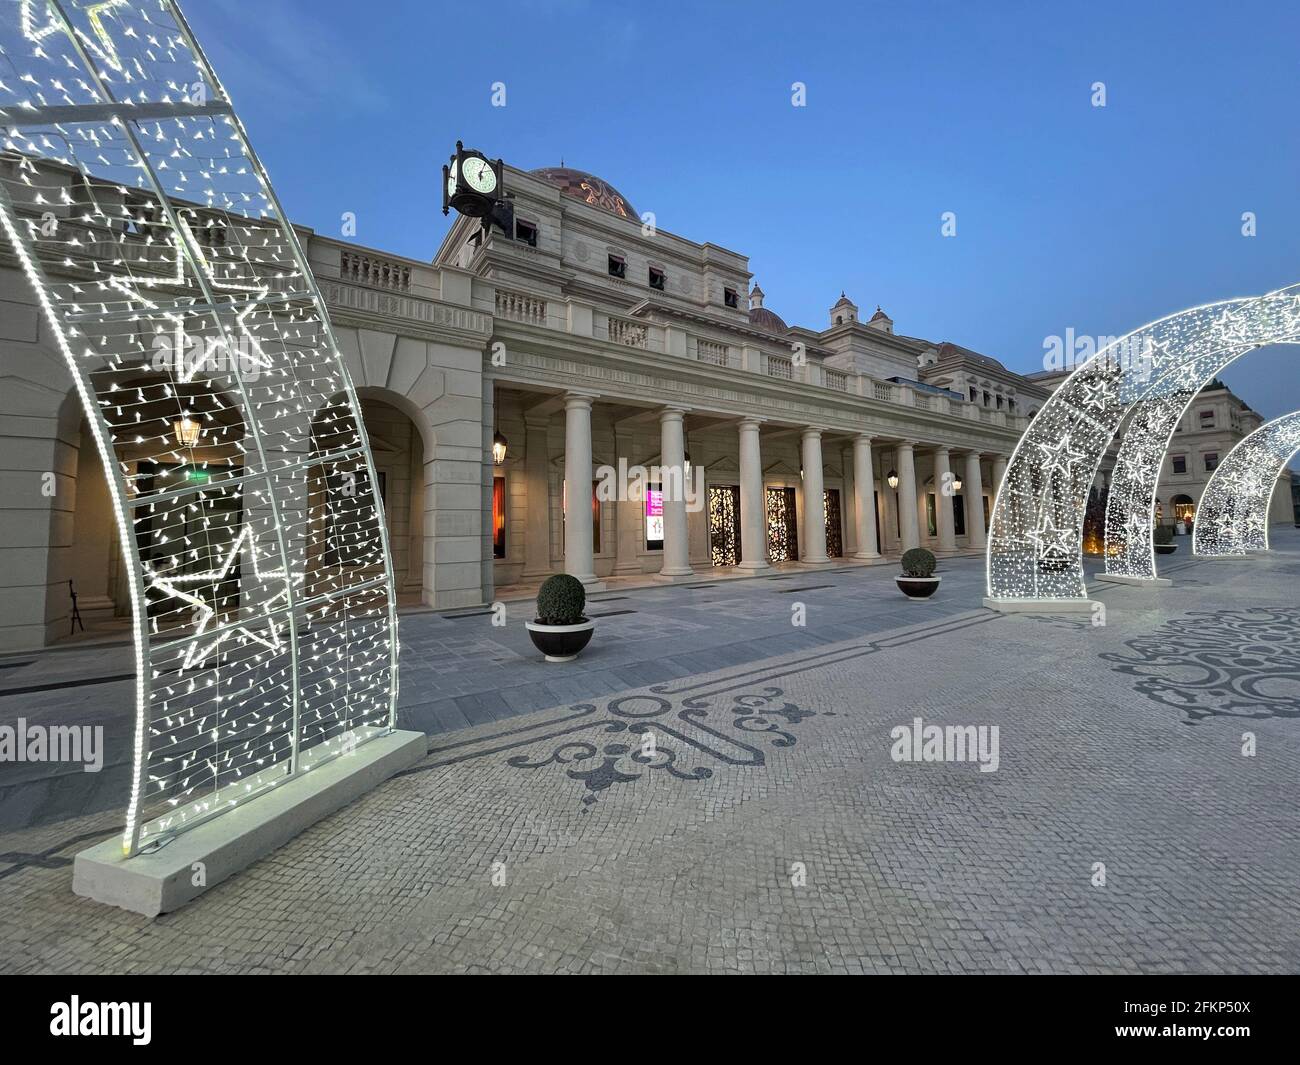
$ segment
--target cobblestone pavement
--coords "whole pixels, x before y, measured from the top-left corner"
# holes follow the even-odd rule
[[[509,603],[505,627],[492,626],[492,612],[484,608],[446,613],[423,611],[401,617],[400,724],[433,735],[509,718],[574,700],[589,699],[895,627],[911,619],[913,607],[895,595],[886,575],[896,572],[896,562],[880,569],[780,570],[765,578],[663,586],[591,596],[588,612],[600,625],[600,638],[577,660],[559,671],[535,650],[522,623],[533,616],[532,602]],[[20,717],[32,724],[103,726],[106,748],[104,769],[92,775],[67,765],[0,763],[0,833],[91,813],[123,808],[128,794],[133,718],[133,677],[128,646],[61,645],[53,651],[0,658],[0,724],[14,724]],[[790,624],[792,600],[812,606],[817,623],[798,629]],[[859,603],[863,582],[888,591],[865,617]],[[954,600],[931,605],[931,613],[953,613],[969,607]]]
[[[903,603],[892,586],[892,570],[834,574],[839,600],[823,612],[808,591],[808,640],[781,653],[727,664],[435,735],[429,757],[179,912],[149,921],[72,896],[70,855],[116,828],[113,814],[83,816],[0,835],[0,967],[6,971],[359,972],[491,971],[636,972],[1296,971],[1300,966],[1300,803],[1296,803],[1300,750],[1300,539],[1287,529],[1265,560],[1202,563],[1174,555],[1165,591],[1096,585],[1106,625],[1084,617],[1002,615],[979,608],[983,572],[978,560],[949,560],[937,600]],[[999,727],[997,771],[966,763],[893,761],[893,728],[923,723]],[[681,608],[685,618],[709,628],[729,609],[744,620],[784,594],[747,595],[730,586],[712,611]],[[837,630],[835,640],[816,640],[820,625]]]

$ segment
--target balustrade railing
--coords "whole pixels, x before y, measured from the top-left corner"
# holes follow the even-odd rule
[[[340,276],[342,280],[400,292],[409,292],[411,285],[411,267],[406,264],[376,256],[344,250],[340,255]]]
[[[770,376],[785,380],[791,380],[793,376],[793,361],[789,358],[778,356],[769,356],[767,360],[766,372]]]
[[[698,338],[696,342],[698,360],[712,365],[723,366],[729,365],[729,350],[727,345]]]
[[[646,324],[625,319],[608,316],[608,340],[625,346],[643,349],[648,348],[648,329]]]
[[[495,294],[495,312],[497,316],[521,323],[543,326],[547,325],[547,301],[531,295],[498,288]]]

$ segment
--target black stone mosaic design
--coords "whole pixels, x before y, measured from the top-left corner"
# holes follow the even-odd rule
[[[1102,653],[1099,658],[1112,664],[1113,669],[1137,678],[1135,690],[1154,702],[1183,711],[1185,723],[1194,724],[1216,716],[1252,719],[1300,718],[1300,607],[1260,607],[1193,612],[1165,623],[1155,632],[1125,642],[1130,653]]]

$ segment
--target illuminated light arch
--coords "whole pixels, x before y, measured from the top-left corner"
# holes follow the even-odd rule
[[[1186,380],[1166,392],[1142,399],[1128,417],[1117,455],[1107,500],[1104,559],[1107,576],[1140,583],[1157,581],[1154,545],[1155,500],[1164,459],[1180,421],[1190,409],[1201,388],[1247,351],[1230,351],[1225,354],[1200,356],[1186,367]],[[1202,385],[1190,384],[1199,379]]]
[[[995,501],[986,558],[988,605],[1013,610],[1022,603],[1075,608],[1088,603],[1082,564],[1082,532],[1088,496],[1109,443],[1130,415],[1140,427],[1129,448],[1136,458],[1134,484],[1143,480],[1138,467],[1161,462],[1170,431],[1169,410],[1179,409],[1233,359],[1259,346],[1300,341],[1300,284],[1257,297],[1228,300],[1186,310],[1154,322],[1113,342],[1080,365],[1046,401],[1016,446]],[[1127,501],[1127,517],[1136,544],[1131,553],[1152,552],[1150,524],[1154,506],[1154,488],[1146,495],[1122,486],[1119,495]],[[1108,512],[1108,536],[1117,528]],[[1116,534],[1115,549],[1129,553]]]
[[[1201,497],[1193,529],[1193,550],[1195,554],[1211,557],[1242,556],[1252,551],[1268,551],[1268,512],[1272,496],[1283,471],[1300,450],[1300,410],[1268,422],[1238,442],[1214,471]]]
[[[305,256],[223,88],[173,0],[5,0],[0,16],[0,226],[30,282],[75,385],[104,467],[130,581],[136,680],[132,783],[122,847],[129,857],[395,729],[398,652],[394,587],[382,503],[357,399]]]

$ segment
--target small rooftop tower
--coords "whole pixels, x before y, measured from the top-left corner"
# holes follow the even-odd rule
[[[839,299],[830,310],[831,326],[837,326],[858,321],[858,308],[842,291]]]

